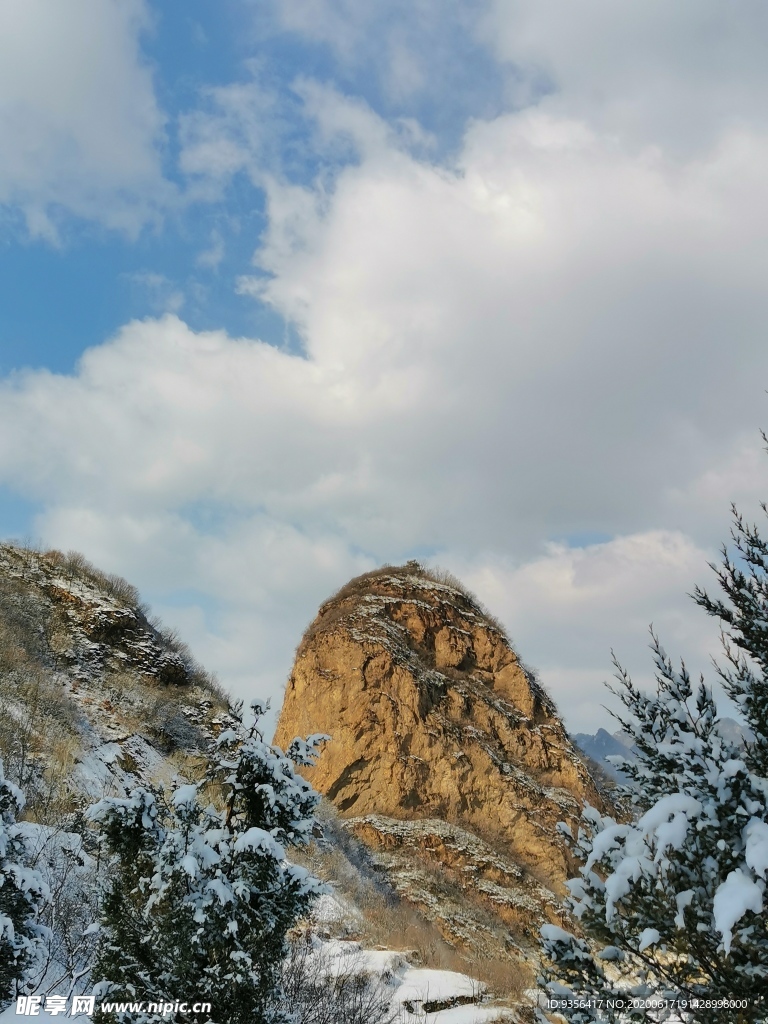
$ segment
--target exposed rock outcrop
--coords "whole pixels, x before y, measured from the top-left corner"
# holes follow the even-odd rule
[[[7,775],[25,790],[31,815],[78,809],[82,803],[108,792],[121,792],[127,784],[166,782],[184,770],[188,760],[194,762],[212,737],[230,721],[227,701],[214,680],[195,662],[188,649],[149,617],[135,589],[120,578],[102,573],[76,553],[40,552],[4,543],[0,547],[0,753]]]
[[[367,845],[398,891],[440,924],[447,939],[470,945],[488,912],[510,932],[510,944],[525,942],[536,922],[561,916],[558,899],[568,868],[568,853],[556,827],[560,820],[574,820],[585,800],[602,807],[604,801],[585,763],[569,739],[551,700],[518,658],[502,629],[455,580],[434,578],[416,563],[385,569],[356,578],[322,607],[298,648],[275,738],[284,747],[295,736],[324,731],[332,737],[307,779],[333,802],[349,827]]]

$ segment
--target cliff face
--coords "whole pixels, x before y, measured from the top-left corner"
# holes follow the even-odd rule
[[[102,574],[78,554],[44,553],[6,544],[0,546],[0,753],[7,775],[25,791],[30,813],[42,819],[72,811],[106,792],[120,793],[130,784],[167,781],[187,766],[228,718],[228,705],[214,680],[196,664],[188,650],[148,617],[135,589],[119,578]]]
[[[326,731],[331,737],[315,769],[305,772],[312,784],[332,801],[351,829],[374,851],[396,887],[429,914],[430,885],[453,885],[453,898],[465,913],[470,903],[504,921],[522,939],[538,919],[558,917],[557,901],[567,870],[567,853],[556,829],[557,821],[575,819],[584,801],[603,806],[585,763],[572,745],[550,699],[519,660],[502,630],[459,585],[432,578],[415,562],[402,567],[382,569],[354,580],[322,607],[299,646],[274,740],[286,746],[295,735]],[[478,921],[446,926],[444,932],[455,941],[463,927],[471,932]]]

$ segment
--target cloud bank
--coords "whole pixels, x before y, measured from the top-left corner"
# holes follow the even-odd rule
[[[469,26],[477,45],[491,48],[510,91],[506,111],[466,120],[457,148],[440,156],[418,121],[385,116],[341,86],[306,78],[295,82],[290,103],[300,108],[314,162],[298,181],[279,166],[272,134],[276,108],[259,84],[218,87],[181,123],[181,167],[213,201],[244,173],[264,192],[266,226],[237,282],[238,291],[281,317],[298,343],[284,348],[220,331],[194,331],[178,315],[135,321],[83,356],[73,376],[30,371],[4,381],[0,395],[0,480],[43,506],[37,529],[50,544],[81,548],[94,560],[139,582],[237,692],[279,692],[301,631],[322,599],[351,575],[384,561],[423,555],[456,570],[508,624],[524,659],[535,664],[576,730],[598,723],[612,647],[647,679],[646,626],[651,620],[703,668],[716,632],[686,598],[726,533],[729,501],[753,508],[766,480],[758,445],[768,361],[764,343],[768,141],[762,106],[750,98],[766,74],[748,32],[712,4],[590,4],[582,23],[558,4],[496,2],[483,7]],[[158,120],[148,97],[126,168],[149,175]],[[318,35],[307,6],[296,5],[288,31]],[[763,9],[745,3],[755,33],[763,29]],[[338,35],[339,60],[350,62],[355,46]],[[127,62],[140,83],[147,72]]]

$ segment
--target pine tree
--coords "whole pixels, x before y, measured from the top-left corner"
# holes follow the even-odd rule
[[[738,705],[752,737],[743,749],[728,742],[718,729],[718,710],[711,690],[702,679],[695,688],[683,662],[678,671],[652,632],[657,686],[655,695],[643,694],[616,661],[618,688],[614,690],[627,712],[615,715],[634,743],[637,761],[613,758],[632,782],[633,821],[618,821],[587,807],[575,838],[562,826],[582,864],[579,877],[569,882],[571,908],[581,936],[547,925],[542,930],[548,966],[541,977],[551,997],[562,1001],[561,1013],[574,1024],[620,1020],[760,1023],[768,1021],[768,927],[764,911],[768,849],[768,546],[734,509],[733,555],[724,547],[722,565],[713,567],[726,600],[714,600],[697,587],[693,600],[721,622],[726,665],[717,669],[725,690]],[[662,1011],[649,1005],[648,999],[671,1001]]]
[[[286,950],[286,932],[306,910],[322,887],[305,869],[285,861],[285,847],[306,842],[311,833],[318,796],[294,770],[294,764],[311,764],[324,737],[296,740],[286,755],[263,741],[257,722],[264,709],[257,702],[250,730],[241,725],[219,736],[206,782],[215,784],[223,795],[222,808],[201,803],[201,785],[179,785],[167,804],[159,793],[139,787],[123,799],[105,798],[90,811],[90,818],[100,823],[114,860],[113,880],[104,898],[104,927],[93,975],[99,1001],[210,1002],[211,1014],[179,1013],[163,1019],[211,1024],[275,1024],[288,1019],[279,1005],[281,966]],[[139,1024],[155,1020],[157,1015],[130,1012],[97,1013],[94,1019]]]
[[[23,794],[4,776],[2,761],[0,759],[0,1010],[8,1003],[22,986],[25,973],[41,952],[46,930],[37,922],[47,893],[42,877],[26,863],[26,849],[17,820],[24,806]]]

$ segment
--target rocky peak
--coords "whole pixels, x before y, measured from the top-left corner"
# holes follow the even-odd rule
[[[388,567],[356,578],[322,606],[298,648],[276,734],[276,742],[284,746],[296,735],[323,731],[332,737],[308,779],[332,801],[353,830],[392,867],[394,846],[402,848],[413,861],[412,882],[425,864],[425,849],[448,851],[451,844],[436,844],[435,821],[449,824],[481,843],[502,853],[507,871],[496,876],[472,867],[466,856],[442,855],[445,878],[453,873],[457,884],[492,906],[522,904],[531,920],[530,899],[536,903],[539,917],[552,917],[552,892],[561,892],[569,858],[556,827],[559,820],[574,820],[585,800],[602,807],[603,800],[582,757],[569,739],[551,699],[520,660],[501,627],[455,579],[432,574],[413,561],[401,567]],[[401,856],[393,882],[422,907],[429,902],[421,882],[408,894]],[[524,897],[515,870],[537,881]],[[418,834],[395,823],[424,822]],[[424,828],[434,837],[424,846]]]
[[[15,607],[17,624],[26,616],[40,636],[39,652],[53,665],[67,668],[75,677],[101,675],[111,669],[129,670],[157,683],[185,686],[191,683],[194,672],[191,656],[184,657],[174,646],[172,639],[149,620],[135,588],[119,577],[99,572],[77,553],[63,554],[57,551],[40,552],[3,543],[0,547],[0,585],[4,622],[8,621],[10,609]]]

